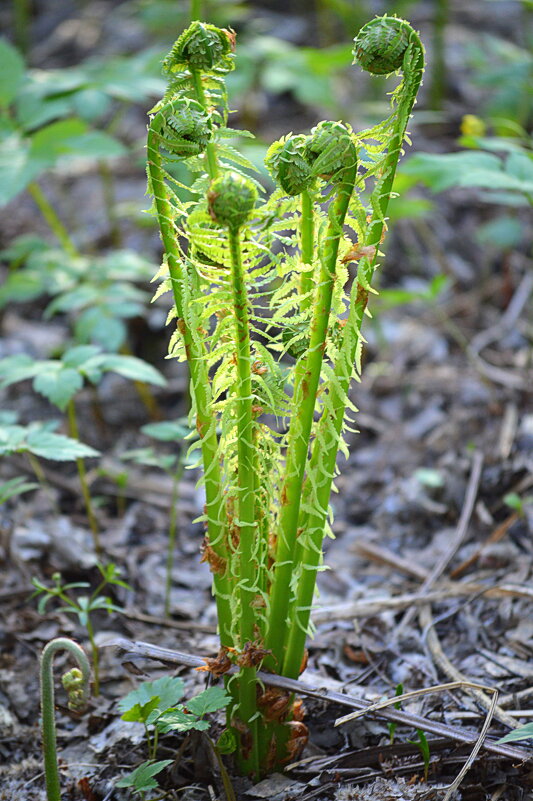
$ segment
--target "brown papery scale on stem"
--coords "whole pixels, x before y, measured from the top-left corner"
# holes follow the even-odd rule
[[[232,666],[232,662],[227,653],[233,650],[223,645],[220,649],[216,658],[207,657],[203,657],[205,664],[206,665],[195,668],[196,671],[201,672],[208,672],[217,677],[221,676],[228,672]]]

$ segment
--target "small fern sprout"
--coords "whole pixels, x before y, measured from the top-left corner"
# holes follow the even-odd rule
[[[337,180],[345,169],[354,165],[357,160],[356,148],[347,127],[340,122],[323,121],[313,128],[306,147],[306,157],[312,168],[312,174],[322,177],[324,180],[333,181]]]
[[[204,151],[212,136],[212,130],[210,120],[201,104],[192,99],[181,97],[164,105],[157,117],[159,125],[158,135],[162,145],[172,154],[182,158],[198,155]]]
[[[48,643],[42,651],[40,663],[40,677],[41,699],[42,729],[46,791],[48,801],[60,801],[61,795],[57,761],[56,734],[54,709],[53,658],[58,651],[65,650],[72,655],[80,667],[70,671],[64,675],[62,681],[69,695],[69,708],[79,711],[85,706],[89,693],[90,671],[89,661],[84,651],[77,643],[67,638],[56,638]]]
[[[233,231],[238,230],[249,218],[255,206],[257,199],[257,190],[251,181],[237,173],[227,172],[213,181],[210,186],[207,197],[209,214],[216,223]]]
[[[375,18],[362,27],[354,40],[353,54],[355,63],[365,70],[376,75],[387,75],[403,67],[404,57],[410,42],[411,27],[403,19],[387,16]]]
[[[295,135],[289,134],[271,145],[265,157],[265,163],[274,180],[286,194],[292,196],[297,195],[308,189],[313,179],[310,166],[306,157],[306,149],[309,138],[304,135]]]
[[[213,25],[201,22],[196,20],[182,33],[163,62],[163,72],[170,76],[174,73],[187,69],[208,72],[220,66],[228,68],[231,63],[231,57],[235,47],[235,38],[233,33],[225,29],[221,29]]]

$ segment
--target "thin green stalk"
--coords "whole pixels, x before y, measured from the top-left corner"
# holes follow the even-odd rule
[[[298,521],[304,473],[326,339],[339,244],[342,233],[344,220],[354,186],[357,166],[353,165],[345,169],[338,185],[337,196],[330,211],[330,218],[323,246],[317,292],[314,302],[310,332],[310,344],[297,372],[291,414],[291,423],[286,458],[285,479],[282,487],[275,570],[272,584],[266,647],[272,650],[274,661],[273,668],[279,671],[283,663],[284,644],[287,628],[287,612],[291,580],[294,570],[294,555],[298,534]]]
[[[46,794],[48,801],[61,801],[61,793],[58,769],[56,740],[53,668],[53,660],[56,653],[61,650],[67,650],[75,659],[82,673],[83,685],[83,691],[86,698],[89,694],[90,666],[86,655],[82,648],[73,641],[66,638],[57,638],[48,643],[41,654],[40,667],[41,710],[42,720],[42,736],[44,759]]]
[[[202,12],[202,0],[190,0],[190,18],[191,22],[195,20],[201,20],[203,15]]]
[[[79,254],[68,233],[65,227],[59,218],[56,212],[46,197],[40,186],[36,182],[32,182],[27,187],[28,191],[32,197],[46,221],[51,230],[55,235],[65,251],[72,257],[78,256]]]
[[[248,301],[241,252],[239,229],[230,228],[228,233],[231,261],[231,274],[235,324],[237,372],[238,376],[236,391],[236,409],[238,440],[238,485],[239,493],[237,501],[239,534],[238,587],[240,602],[240,647],[243,651],[246,645],[254,641],[255,610],[253,604],[257,591],[258,558],[255,513],[255,454],[253,428],[250,334],[248,314]],[[240,672],[238,685],[239,717],[250,729],[252,741],[251,755],[238,754],[240,769],[247,774],[259,775],[259,768],[257,748],[257,725],[253,719],[256,713],[256,668],[245,667]]]
[[[172,578],[172,570],[176,545],[177,525],[177,506],[179,498],[179,483],[183,475],[184,469],[184,462],[182,457],[181,457],[177,468],[173,476],[173,480],[171,498],[171,505],[169,519],[169,525],[167,551],[165,587],[165,617],[170,617],[170,598]]]
[[[114,248],[118,248],[122,247],[122,235],[118,219],[116,207],[114,174],[105,160],[98,161],[98,169],[100,176],[102,187],[102,192],[106,216],[109,224],[109,234],[111,242]]]
[[[300,231],[301,253],[301,258],[304,268],[301,275],[300,286],[300,291],[302,296],[309,295],[308,297],[302,297],[301,306],[301,311],[311,306],[312,299],[310,294],[313,288],[313,274],[311,269],[306,269],[304,265],[312,265],[314,256],[314,212],[312,196],[308,190],[304,190],[301,194],[301,226]]]
[[[213,573],[221,643],[228,646],[232,645],[231,626],[230,592],[228,574],[228,560],[226,514],[221,482],[215,417],[210,410],[210,387],[208,373],[200,340],[194,337],[186,319],[187,311],[184,307],[183,291],[185,276],[173,221],[174,214],[164,181],[161,159],[153,126],[158,130],[159,113],[152,122],[147,139],[147,155],[149,175],[157,211],[163,244],[166,253],[178,319],[178,325],[183,337],[190,370],[192,392],[195,400],[197,416],[197,429],[200,436],[204,473],[209,544],[226,566],[225,573]]]
[[[90,491],[87,480],[84,460],[81,458],[77,458],[76,463],[83,497],[87,515],[93,539],[95,550],[99,556],[102,552],[102,547],[99,532],[98,522],[94,513]],[[79,440],[79,432],[77,422],[75,404],[73,398],[68,402],[67,411],[68,417],[69,435],[74,439]]]
[[[200,70],[190,69],[197,101],[201,104],[205,112],[209,113],[209,105],[207,101],[202,81],[202,75]],[[207,170],[210,180],[214,180],[219,175],[219,170],[215,144],[211,140],[206,147],[206,160]]]
[[[93,625],[88,614],[87,619],[86,627],[91,648],[91,652],[93,668],[93,680],[94,694],[97,698],[100,693],[99,666],[99,654],[98,647],[95,641]]]

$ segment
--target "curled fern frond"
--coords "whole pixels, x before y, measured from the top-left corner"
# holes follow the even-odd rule
[[[318,175],[326,180],[335,180],[343,170],[355,164],[357,159],[356,149],[347,127],[340,122],[323,121],[313,128],[306,147],[306,157],[312,168],[313,175]]]
[[[289,135],[273,143],[267,152],[265,159],[265,163],[274,180],[283,190],[287,194],[291,196],[299,194],[308,188],[313,179],[310,166],[306,157],[306,148],[308,141],[308,137],[301,135]]]
[[[183,158],[198,155],[204,151],[212,135],[210,120],[202,106],[197,101],[184,97],[180,97],[168,103],[162,110],[159,134],[161,142],[170,153]]]
[[[375,18],[362,27],[354,40],[354,46],[353,50],[354,62],[370,73],[377,75],[389,74],[401,68],[406,51],[410,42],[411,26],[403,20],[395,17],[384,16]]]
[[[221,226],[234,230],[240,228],[249,218],[257,200],[258,194],[254,184],[239,173],[227,172],[211,183],[207,196],[209,212],[213,220]]]
[[[199,21],[194,21],[180,36],[163,62],[163,72],[169,76],[186,68],[191,70],[210,71],[221,66],[231,69],[231,55],[235,47],[235,40],[233,32]]]

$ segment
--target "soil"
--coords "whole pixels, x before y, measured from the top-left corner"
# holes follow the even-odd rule
[[[398,221],[389,237],[381,277],[382,288],[413,288],[443,272],[450,281],[439,299],[389,308],[376,298],[365,333],[368,340],[362,381],[353,387],[352,399],[360,410],[348,460],[341,457],[333,502],[335,539],[325,542],[325,571],[320,574],[314,638],[309,643],[309,665],[300,680],[371,701],[394,696],[399,684],[405,692],[456,681],[455,686],[404,701],[401,710],[478,734],[489,712],[467,682],[498,690],[499,696],[489,730],[492,740],[531,720],[533,660],[533,504],[515,510],[506,503],[508,494],[532,495],[531,325],[527,302],[532,289],[528,241],[506,251],[477,244],[476,230],[499,213],[474,190],[461,189],[433,197],[434,209],[429,219]],[[112,600],[125,611],[93,616],[101,655],[101,694],[81,716],[68,711],[62,690],[57,693],[58,742],[64,798],[108,801],[132,798],[130,791],[113,788],[118,778],[146,758],[142,729],[120,719],[117,702],[142,679],[168,675],[170,668],[154,660],[127,660],[106,643],[121,636],[202,657],[217,654],[216,618],[209,569],[200,559],[202,497],[194,472],[186,471],[179,484],[178,528],[169,619],[165,617],[163,594],[172,481],[162,470],[128,465],[127,486],[117,489],[123,451],[149,444],[138,429],[151,418],[132,384],[110,374],[95,393],[83,389],[78,404],[82,440],[103,452],[103,461],[88,463],[106,557],[120,567],[131,589],[111,588]],[[45,798],[39,727],[38,657],[46,641],[66,635],[87,646],[87,632],[52,602],[41,615],[31,597],[33,576],[50,585],[56,571],[68,582],[100,580],[74,464],[41,462],[45,480],[38,489],[7,502],[0,510],[0,800],[39,801]],[[393,737],[385,719],[370,714],[335,728],[334,722],[349,710],[322,699],[305,698],[310,741],[297,764],[255,786],[229,771],[237,799],[326,800],[443,798],[470,752],[449,739],[428,734],[430,755],[427,782],[416,727],[398,726]],[[78,10],[49,1],[34,4],[32,66],[69,66],[94,52],[134,51],[150,42],[124,3],[87,2]],[[453,11],[448,30],[449,91],[441,114],[412,126],[416,150],[453,150],[462,114],[476,112],[472,86],[460,76],[457,50],[481,28],[508,38],[518,26],[519,3],[465,3]],[[79,249],[105,254],[111,238],[96,171],[45,177],[43,187],[73,231]],[[163,736],[157,758],[174,760],[165,788],[168,798],[201,801],[228,797],[206,736]],[[169,385],[154,392],[158,415],[173,420],[187,412],[187,377],[181,365],[166,360],[165,305],[130,323],[132,350],[164,371]],[[468,801],[533,799],[532,762],[510,759],[482,749],[452,798]],[[14,305],[3,312],[0,355],[24,352],[44,358],[68,338],[69,320],[59,316],[43,323],[43,303]],[[295,128],[294,115],[303,111],[291,95],[263,96],[267,109],[255,133],[268,140]],[[56,411],[26,383],[2,391],[2,408],[18,410],[21,421],[57,419]],[[49,234],[26,194],[9,206],[0,227],[3,247],[22,232]],[[273,10],[272,3],[256,13],[274,35],[282,35],[286,13],[297,44],[309,44],[317,21],[297,8]],[[143,171],[133,160],[123,160],[114,171],[116,200],[145,208]],[[159,242],[154,226],[139,228],[131,217],[119,222],[123,244],[159,262]],[[34,479],[30,462],[11,456],[0,463],[2,480],[21,474]],[[176,669],[191,696],[205,687],[205,675],[183,666]],[[125,116],[131,142],[144,134],[144,109],[131,108]],[[408,11],[416,26],[429,31],[430,7],[420,2]],[[110,18],[130,20],[115,42],[110,35]],[[303,128],[319,112],[305,108],[299,118]],[[487,4],[507,11],[481,19]],[[82,37],[83,20],[91,20],[93,39]],[[212,737],[223,727],[222,718],[214,718]],[[527,741],[519,744],[525,756],[532,753]]]

